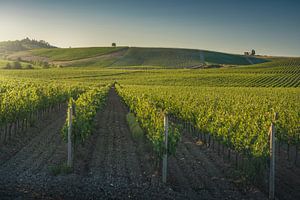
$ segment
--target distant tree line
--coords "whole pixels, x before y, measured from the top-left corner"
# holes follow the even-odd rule
[[[26,64],[28,65],[22,66],[22,64],[18,61],[17,61],[10,63],[9,61],[4,68],[5,69],[33,69],[33,66],[30,64]]]
[[[44,69],[50,68],[51,67],[63,67],[61,66],[51,64],[46,61],[23,61],[23,66],[21,62],[22,61],[19,57],[17,60],[17,61],[12,62],[8,62],[4,68],[5,69],[33,69],[33,66],[38,66]],[[25,62],[29,62],[30,63],[25,63]]]
[[[0,52],[15,51],[20,51],[32,49],[41,48],[56,48],[56,47],[51,45],[47,42],[43,40],[38,40],[40,41],[33,39],[29,39],[28,37],[26,38],[21,40],[11,41],[0,42]]]
[[[29,39],[28,37],[20,41],[23,45],[30,47],[30,49],[33,48],[56,48],[56,47],[51,45],[47,42],[43,40],[38,40],[40,41],[33,39]]]

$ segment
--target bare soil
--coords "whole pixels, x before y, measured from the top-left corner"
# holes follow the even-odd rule
[[[295,153],[296,154],[295,146],[291,146],[290,149],[290,155],[288,156],[287,146],[281,144],[280,151],[279,153],[279,144],[277,144],[276,148],[277,150],[275,162],[275,171],[276,175],[275,180],[275,195],[280,199],[285,200],[300,199],[300,162],[299,155],[296,159]]]
[[[248,197],[254,199],[265,199],[268,195],[268,171],[266,171],[265,177],[260,177],[266,180],[266,185],[258,187],[263,187],[261,191],[251,184],[242,173],[235,168],[235,153],[231,150],[231,161],[228,160],[228,149],[225,147],[225,155],[219,154],[217,152],[217,147],[215,147],[215,151],[212,147],[208,147],[203,143],[198,141],[198,137],[193,137],[186,129],[186,133],[183,135],[182,142],[179,146],[177,153],[175,157],[177,160],[181,160],[182,163],[185,162],[185,156],[179,154],[181,148],[185,149],[187,155],[196,155],[195,160],[199,160],[199,163],[206,163],[208,158],[214,166],[215,170],[219,170],[228,179],[230,186],[235,185],[239,192]],[[296,154],[296,146],[291,145],[288,152],[287,145],[283,144],[276,143],[275,179],[275,195],[276,199],[289,200],[300,199],[300,158]],[[190,182],[178,181],[173,183],[179,190],[185,187],[179,184],[177,187],[177,182],[186,183],[186,188],[190,188],[191,194],[196,193],[191,188],[200,186],[199,184],[194,182],[193,177],[186,176],[186,180],[191,180]],[[197,161],[193,161],[194,164],[184,164],[183,167],[189,166],[193,166],[193,169],[197,169],[197,173],[193,173],[192,176],[196,175],[207,170],[202,170],[198,171],[202,167],[197,165]],[[202,166],[212,166],[208,162]],[[194,154],[193,150],[196,150],[197,154]],[[213,174],[216,173],[217,172],[213,170]],[[206,181],[210,179],[202,179]],[[184,173],[189,175],[189,172]],[[209,167],[208,173],[211,169]],[[193,187],[189,186],[195,184]],[[240,159],[239,162],[243,162]],[[217,187],[213,189],[219,189]],[[218,192],[213,194],[219,194]],[[232,196],[231,199],[235,199]],[[197,193],[197,188],[195,189]],[[229,191],[225,189],[225,191]]]
[[[227,164],[214,152],[209,149],[204,145],[187,133],[182,136],[182,140],[179,145],[175,156],[170,158],[169,167],[170,184],[174,190],[185,194],[188,199],[266,199],[266,196],[257,189],[253,187],[241,188],[236,183],[241,181],[237,179],[239,178],[232,175],[234,170]]]

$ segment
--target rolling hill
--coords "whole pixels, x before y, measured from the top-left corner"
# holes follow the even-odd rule
[[[62,66],[75,66],[73,67],[88,66],[115,67],[117,68],[122,67],[145,66],[158,66],[166,68],[199,68],[214,65],[246,65],[266,62],[268,59],[259,58],[252,56],[247,56],[217,52],[203,50],[187,49],[163,48],[151,48],[129,47],[91,47],[87,48],[66,48],[44,49],[36,49],[27,51],[23,51],[11,54],[7,57],[12,60],[20,59],[26,61],[38,61],[49,62],[50,64]]]
[[[38,56],[45,57],[53,61],[67,61],[78,60],[82,59],[91,58],[99,56],[106,54],[109,54],[123,49],[127,47],[90,47],[88,48],[67,48],[47,49],[39,49],[31,51],[33,55]]]
[[[241,55],[229,54],[225,53],[202,50],[187,49],[163,48],[129,48],[129,49],[124,56],[113,64],[112,66],[135,66],[139,65],[150,66],[176,67],[181,68],[185,68],[201,66],[205,64],[210,65],[216,64],[235,65],[246,65],[254,63],[259,63],[266,62],[266,59],[261,59],[254,57],[246,57]]]

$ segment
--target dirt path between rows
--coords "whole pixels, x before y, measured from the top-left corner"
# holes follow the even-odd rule
[[[96,126],[93,133],[85,143],[76,147],[74,166],[74,172],[67,175],[63,174],[55,176],[50,173],[49,166],[61,164],[66,161],[66,145],[62,140],[59,133],[65,119],[65,112],[63,111],[54,114],[45,127],[41,128],[40,133],[30,141],[19,151],[6,160],[0,167],[0,193],[1,199],[257,199],[261,197],[246,194],[239,191],[224,175],[221,167],[208,155],[206,150],[196,145],[191,138],[184,136],[175,156],[169,159],[168,185],[160,184],[160,178],[154,166],[154,159],[149,146],[146,140],[136,141],[132,137],[126,121],[127,108],[112,88],[109,93],[106,107],[97,114],[95,121]]]
[[[6,143],[0,143],[0,165],[4,164],[8,160],[16,154],[29,143],[32,139],[37,137],[41,133],[46,133],[42,131],[57,121],[53,121],[53,119],[61,119],[65,114],[66,106],[64,105],[57,106],[53,107],[52,112],[46,114],[38,119],[35,119],[34,123],[25,130],[21,131],[20,129],[17,133],[13,133],[11,139]]]
[[[155,174],[155,169],[151,163],[153,159],[146,144],[141,145],[135,142],[132,138],[126,120],[127,109],[113,89],[109,93],[107,104],[103,111],[98,112],[95,120],[96,126],[93,134],[84,144],[76,147],[74,166],[74,173],[55,176],[50,173],[49,166],[58,165],[65,162],[67,157],[66,152],[66,144],[61,140],[60,132],[65,120],[65,111],[60,112],[53,115],[51,120],[46,121],[47,125],[40,129],[38,134],[34,137],[16,153],[0,165],[0,195],[1,199],[182,199],[181,195],[174,192],[168,187],[164,186],[159,183],[158,178]]]
[[[293,158],[291,158],[295,156],[295,149],[291,149],[290,160],[288,160],[288,152],[286,146],[282,145],[281,149],[279,154],[279,146],[276,146],[277,153],[275,159],[275,179],[276,177],[275,185],[275,196],[283,200],[300,199],[300,171],[299,160],[300,160],[298,157],[298,163],[296,166],[294,162],[296,160]]]
[[[65,109],[60,109],[62,110],[52,112],[48,117],[41,119],[36,123],[34,127],[30,127],[22,136],[16,136],[13,141],[1,148],[0,156],[2,159],[0,165],[0,193],[1,199],[13,199],[21,197],[23,198],[29,197],[26,191],[27,185],[31,185],[31,183],[40,184],[43,182],[47,182],[47,177],[49,177],[49,167],[66,158],[65,144],[60,137],[60,130],[64,123],[65,119]],[[11,144],[11,149],[8,148]]]
[[[197,144],[197,140],[196,140],[186,133],[182,136],[182,140],[179,145],[175,156],[170,158],[169,164],[170,182],[174,190],[185,194],[190,199],[266,199],[265,195],[256,189],[254,190],[243,191],[235,185],[233,177],[228,177],[224,170],[231,170],[220,159],[216,154],[205,147],[205,146]]]

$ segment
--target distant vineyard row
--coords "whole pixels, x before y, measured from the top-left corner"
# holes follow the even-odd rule
[[[188,86],[231,87],[295,87],[300,87],[300,61],[298,64],[292,63],[290,67],[288,63],[283,66],[274,67],[270,68],[262,66],[250,67],[240,67],[216,69],[211,69],[201,70],[197,69],[183,70],[155,70],[143,72],[139,72],[139,76],[135,76],[135,84],[149,85],[182,86]],[[122,84],[131,84],[134,82],[130,79],[121,81]]]

